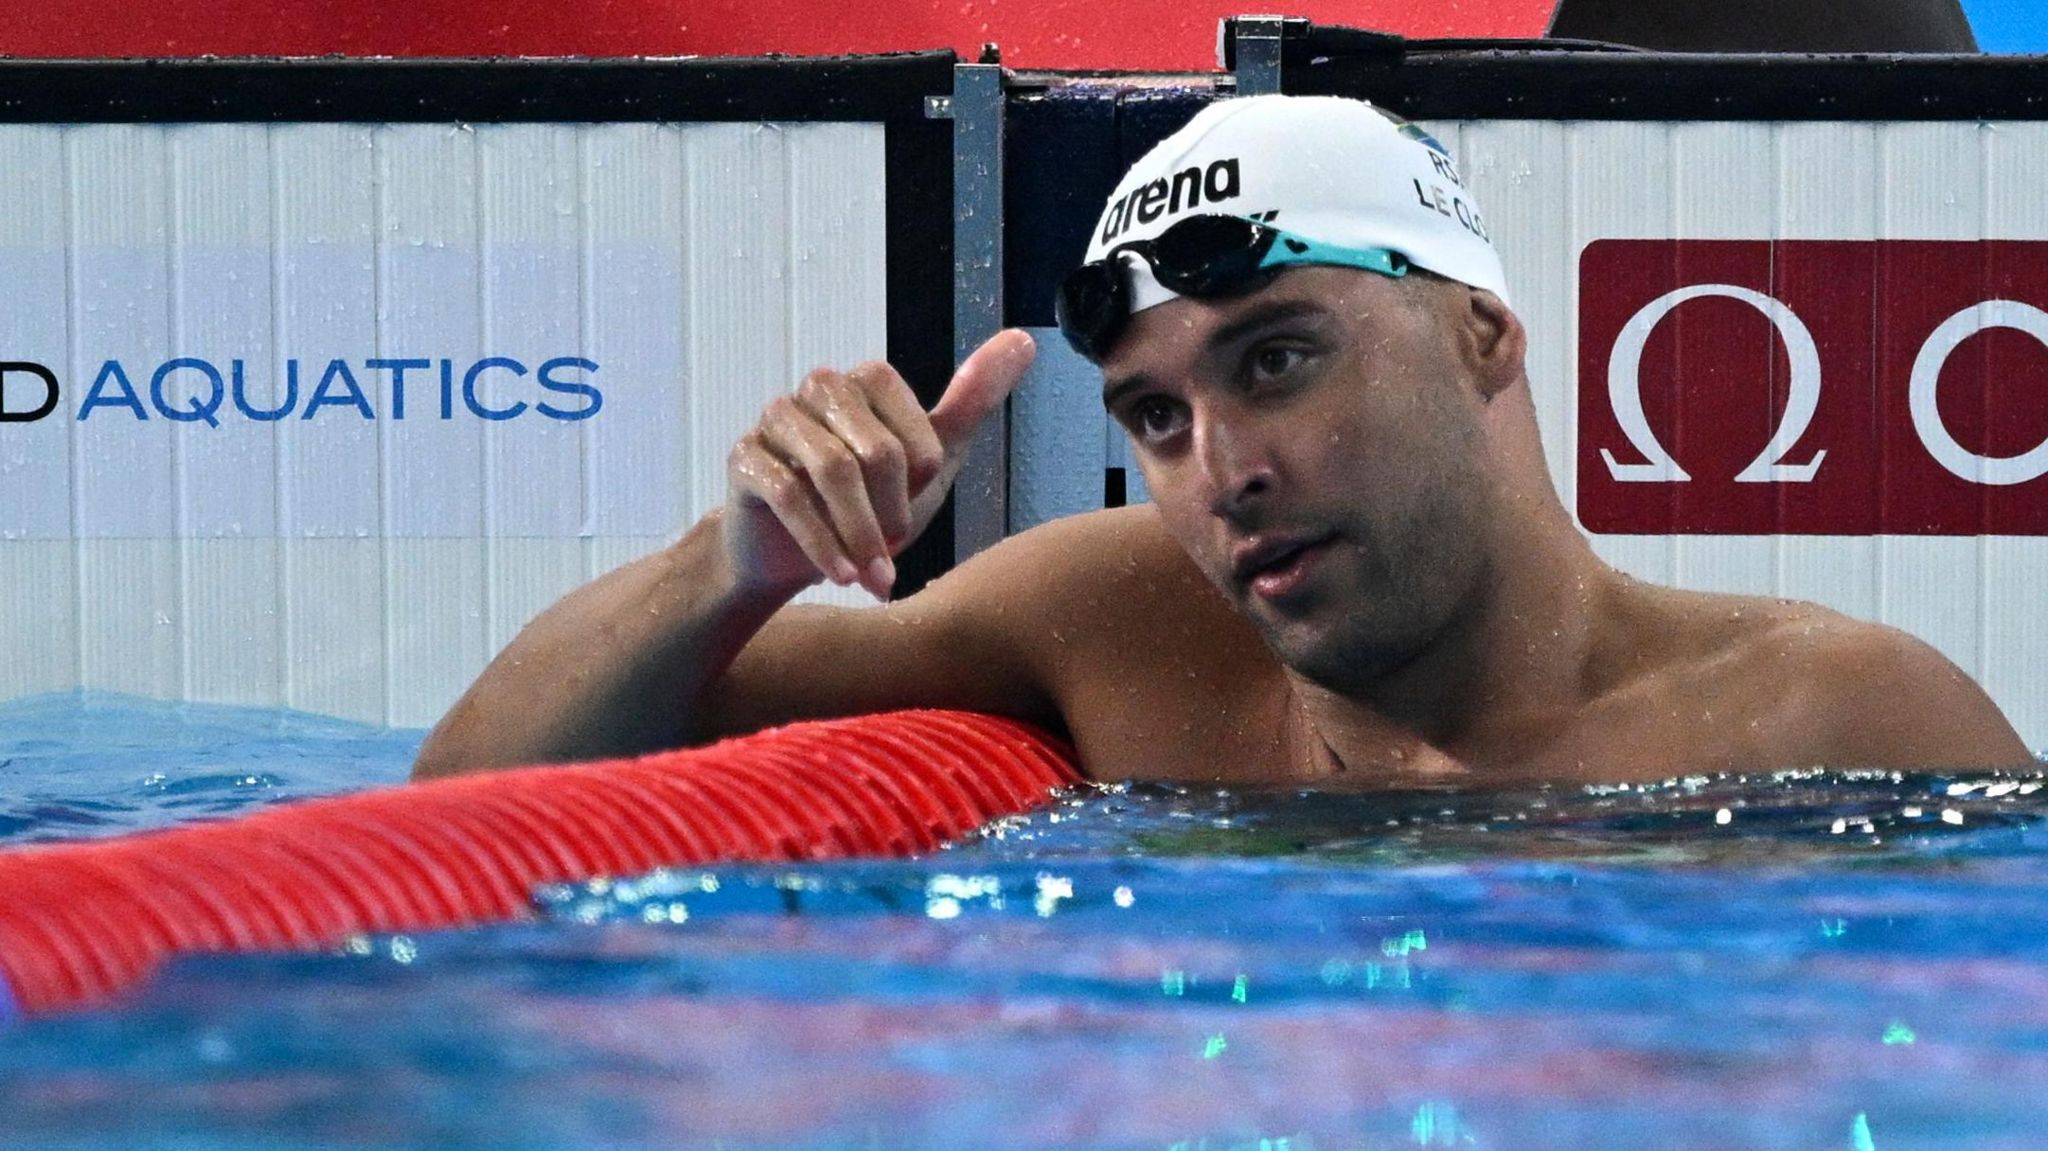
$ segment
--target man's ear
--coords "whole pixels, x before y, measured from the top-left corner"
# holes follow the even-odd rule
[[[1495,293],[1471,287],[1467,292],[1467,311],[1459,328],[1460,350],[1475,374],[1483,400],[1488,402],[1523,376],[1527,341],[1526,330],[1512,310]]]

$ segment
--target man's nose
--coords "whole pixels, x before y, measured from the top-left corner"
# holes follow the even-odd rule
[[[1272,486],[1275,478],[1270,448],[1258,430],[1221,412],[1197,411],[1194,422],[1195,451],[1210,498],[1210,511],[1221,518],[1239,520],[1251,511]]]

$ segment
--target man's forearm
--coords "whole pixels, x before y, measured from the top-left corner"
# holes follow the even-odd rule
[[[721,540],[720,512],[713,512],[669,548],[624,566],[569,594],[532,620],[496,658],[429,735],[414,766],[414,779],[520,764],[632,754],[683,743],[693,725],[692,710],[752,635],[793,595],[749,589],[738,579]]]

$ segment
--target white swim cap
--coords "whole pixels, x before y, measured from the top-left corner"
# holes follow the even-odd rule
[[[1153,237],[1189,215],[1216,214],[1253,218],[1311,240],[1351,248],[1385,248],[1400,253],[1417,266],[1507,299],[1504,275],[1485,223],[1447,151],[1425,131],[1363,101],[1339,97],[1263,95],[1217,100],[1139,160],[1118,185],[1093,234],[1083,263],[1098,261],[1120,244]],[[1135,254],[1127,254],[1134,312],[1177,298]]]

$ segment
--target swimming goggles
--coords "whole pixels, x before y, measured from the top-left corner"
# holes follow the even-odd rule
[[[1329,265],[1360,268],[1393,277],[1405,276],[1410,261],[1389,249],[1356,249],[1321,243],[1250,219],[1223,215],[1196,215],[1177,222],[1153,238],[1128,242],[1111,249],[1101,260],[1082,265],[1063,279],[1054,305],[1060,331],[1079,354],[1097,363],[1113,346],[1131,315],[1131,289],[1123,255],[1130,252],[1145,260],[1157,282],[1178,295],[1206,298],[1233,296],[1262,286],[1276,270],[1297,265]]]

